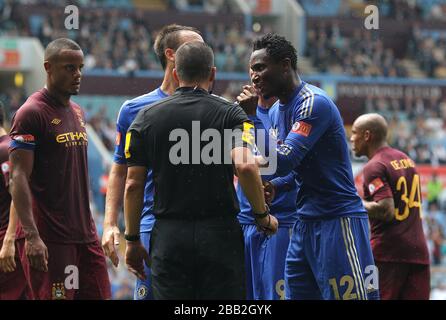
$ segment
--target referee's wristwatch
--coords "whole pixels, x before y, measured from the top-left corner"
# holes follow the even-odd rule
[[[125,234],[124,235],[125,240],[131,242],[135,242],[140,240],[140,236],[139,234],[135,235],[131,235]]]

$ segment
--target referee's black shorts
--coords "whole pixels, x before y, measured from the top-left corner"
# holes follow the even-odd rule
[[[152,232],[150,248],[150,254],[152,261],[152,284],[154,299],[206,299],[210,300],[227,299],[246,299],[245,278],[244,243],[242,230],[237,218],[223,218],[219,217],[194,220],[157,219]]]

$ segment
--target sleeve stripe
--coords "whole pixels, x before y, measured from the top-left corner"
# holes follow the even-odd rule
[[[306,86],[302,89],[302,93],[301,94],[304,101],[301,108],[300,117],[303,118],[304,116],[304,114],[308,100],[306,100],[306,99],[309,94],[309,93]]]
[[[313,110],[314,102],[314,94],[312,91],[310,106],[311,104],[311,106],[308,116],[311,116]]]
[[[304,100],[304,102],[301,111],[301,118],[303,119],[311,115],[313,109],[314,99],[314,92],[310,89],[306,87],[304,89],[305,91],[302,96]]]

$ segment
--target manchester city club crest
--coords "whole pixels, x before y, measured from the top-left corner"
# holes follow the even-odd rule
[[[64,283],[53,283],[52,288],[52,299],[55,300],[62,300],[66,299]]]

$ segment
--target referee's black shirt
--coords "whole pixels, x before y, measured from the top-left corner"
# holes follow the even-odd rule
[[[235,217],[240,210],[233,182],[234,173],[230,155],[231,149],[238,146],[250,146],[253,139],[251,131],[252,126],[245,112],[239,107],[209,93],[205,90],[183,87],[177,89],[173,95],[141,110],[130,127],[126,139],[126,158],[129,166],[143,166],[153,170],[154,191],[154,214],[157,219],[190,219],[220,216]],[[224,139],[226,128],[226,137],[234,129],[240,133],[236,138]],[[209,155],[214,163],[209,163]],[[215,138],[217,132],[221,139]]]

